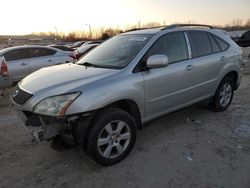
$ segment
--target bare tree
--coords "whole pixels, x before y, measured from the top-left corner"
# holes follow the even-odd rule
[[[241,27],[243,22],[242,19],[238,18],[234,19],[233,18],[232,25],[231,23],[232,28],[237,28]]]
[[[246,22],[245,27],[250,28],[250,18],[248,18],[248,20]]]

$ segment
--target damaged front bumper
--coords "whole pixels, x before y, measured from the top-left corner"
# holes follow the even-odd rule
[[[54,117],[41,115],[26,111],[23,111],[17,108],[15,108],[17,114],[20,119],[22,120],[22,124],[28,131],[34,140],[38,141],[45,140],[50,140],[55,138],[59,136],[63,138],[64,141],[70,144],[72,144],[76,142],[83,142],[83,136],[86,131],[85,130],[89,123],[88,119],[89,119],[91,114],[89,113],[78,115],[67,116],[59,117]]]
[[[77,120],[78,118],[77,117],[73,118],[59,117],[55,117],[45,116],[36,114],[29,112],[19,110],[21,109],[16,109],[17,114],[20,119],[21,119],[24,126],[30,133],[35,140],[48,140],[52,139],[58,135],[62,134],[63,133],[71,131],[72,124],[72,120]]]

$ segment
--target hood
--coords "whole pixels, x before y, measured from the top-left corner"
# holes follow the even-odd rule
[[[102,79],[118,72],[119,70],[90,67],[85,66],[69,63],[71,64],[66,64],[43,68],[31,74],[23,79],[20,83],[21,87],[29,92],[35,93],[44,90],[57,90],[61,93],[65,93],[64,92],[73,90],[92,82]]]

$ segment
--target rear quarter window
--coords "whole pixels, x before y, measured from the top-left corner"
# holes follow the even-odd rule
[[[218,37],[214,35],[213,36],[213,37],[217,43],[220,47],[221,51],[223,51],[227,49],[228,47],[229,49],[229,44],[225,42],[225,41]]]

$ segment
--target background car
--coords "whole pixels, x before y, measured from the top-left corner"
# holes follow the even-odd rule
[[[12,79],[8,77],[8,68],[4,57],[2,56],[0,56],[0,88],[5,88],[9,85],[11,84],[12,80]],[[2,96],[2,93],[1,94]]]
[[[42,46],[36,45],[38,46],[32,45],[24,45],[26,46],[21,46],[6,48],[0,51],[0,56],[3,56],[5,59],[6,63],[0,63],[0,70],[4,70],[4,80],[0,78],[0,86],[5,86],[0,88],[10,87],[31,73],[41,68],[50,66],[55,65],[73,62],[74,58],[71,52],[66,52],[55,48]],[[7,82],[8,77],[8,84]],[[0,76],[3,77],[3,75]]]
[[[88,41],[81,45],[80,47],[83,46],[91,44],[100,44],[104,41],[102,40],[97,40],[95,41]]]
[[[63,51],[64,51],[68,52],[70,57],[71,57],[75,60],[77,60],[76,54],[75,50],[69,47],[63,45],[59,45],[53,44],[55,45],[49,45],[49,47],[51,47],[59,49]]]
[[[73,49],[79,47],[87,41],[78,41],[73,44],[71,45],[68,45],[68,47]]]
[[[88,44],[84,45],[80,47],[75,50],[75,55],[77,59],[79,59],[91,50],[98,46],[100,44]]]
[[[49,47],[51,47],[59,49],[65,51],[74,51],[74,49],[68,47],[63,45],[59,45],[53,44],[54,45],[49,45]]]
[[[238,37],[233,38],[234,41],[241,47],[250,47],[250,30],[247,31],[240,36]]]

